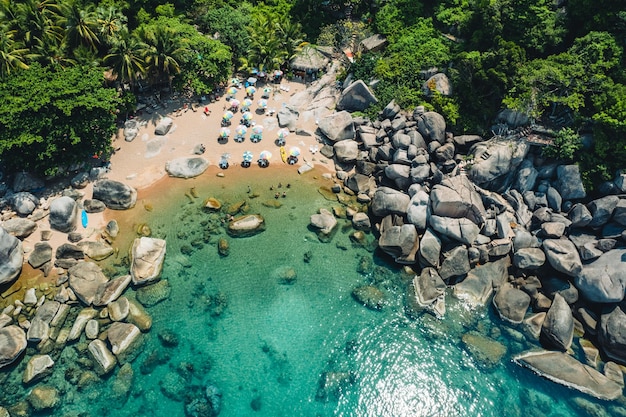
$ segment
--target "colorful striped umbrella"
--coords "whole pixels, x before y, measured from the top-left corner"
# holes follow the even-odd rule
[[[236,99],[232,99],[230,102],[231,108],[234,108],[239,106],[240,105],[240,101]]]
[[[267,160],[271,159],[272,155],[271,152],[267,151],[268,150],[263,150],[259,155],[259,159],[263,160]]]
[[[223,115],[223,119],[226,120],[230,120],[232,119],[234,115],[233,112],[230,111],[226,111]]]
[[[231,87],[227,90],[227,93],[230,95],[235,95],[237,92],[238,91],[236,87],[233,86]]]
[[[301,152],[299,148],[295,146],[292,146],[289,150],[289,155],[292,156],[299,156]]]
[[[263,132],[263,125],[256,125],[252,128],[252,132],[255,134],[262,134]]]
[[[246,88],[246,92],[248,95],[252,95],[256,92],[256,88],[252,86],[250,86]]]
[[[243,125],[238,125],[235,131],[236,134],[240,136],[241,136],[245,135],[247,131],[247,127]]]
[[[253,116],[251,112],[247,111],[249,112],[244,112],[242,115],[243,120],[247,121],[252,120]]]
[[[277,133],[277,137],[280,139],[282,139],[286,138],[289,134],[290,133],[288,129],[282,128],[283,129],[279,129]]]
[[[258,102],[258,106],[263,109],[265,109],[267,107],[268,103],[266,99],[260,99]]]
[[[245,151],[243,154],[243,160],[246,162],[251,162],[253,159],[253,153],[250,151]]]
[[[230,134],[230,129],[229,129],[226,127],[222,127],[220,131],[220,137],[223,138],[227,138]]]
[[[243,100],[242,105],[243,107],[248,108],[253,104],[253,101],[251,99],[247,98]]]

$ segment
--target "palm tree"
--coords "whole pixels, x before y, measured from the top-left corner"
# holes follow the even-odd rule
[[[80,8],[77,0],[70,0],[70,2],[61,6],[61,16],[58,23],[65,28],[65,37],[70,48],[74,48],[83,45],[94,50],[100,42],[97,33],[97,23],[96,16],[89,6],[84,9]]]
[[[301,51],[303,47],[307,44],[304,40],[304,35],[302,29],[302,25],[298,22],[293,22],[288,15],[283,15],[278,18],[275,24],[276,31],[281,41],[283,47],[286,51],[287,56],[286,59],[289,60],[293,59],[295,55]]]
[[[185,49],[181,46],[179,38],[173,29],[168,26],[154,26],[152,30],[148,29],[138,30],[139,37],[147,46],[144,58],[146,65],[147,72],[158,81],[160,81],[167,76],[171,88],[172,77],[180,72],[180,65]]]
[[[28,65],[24,62],[23,57],[29,51],[25,48],[20,48],[19,44],[13,40],[14,33],[11,31],[2,30],[0,33],[0,78],[10,75],[13,72],[20,69],[27,69]]]
[[[129,35],[127,31],[123,31],[114,41],[110,49],[109,54],[104,57],[104,63],[109,66],[122,84],[128,82],[133,89],[139,75],[145,74],[145,63],[142,57],[146,50],[146,45],[135,37]]]
[[[256,67],[260,70],[266,71],[278,68],[284,62],[287,57],[287,52],[276,32],[276,25],[274,19],[270,16],[260,14],[254,16],[248,28],[250,39],[247,52],[247,56],[242,62],[249,67]]]
[[[46,38],[39,44],[33,47],[29,56],[31,60],[37,61],[44,66],[51,65],[57,66],[64,68],[76,65],[76,61],[69,55],[67,45],[64,39]]]
[[[96,9],[96,20],[103,43],[107,44],[111,44],[114,37],[126,29],[127,17],[120,12],[115,6],[105,7],[101,6]]]
[[[60,6],[52,0],[26,0],[26,1],[15,4],[15,21],[14,21],[17,31],[21,35],[20,39],[28,49],[32,48],[45,42],[50,38],[61,39],[63,35],[63,29],[56,23],[59,19],[58,11]]]

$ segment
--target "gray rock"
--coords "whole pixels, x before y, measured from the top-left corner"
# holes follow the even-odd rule
[[[96,365],[95,370],[100,375],[104,375],[108,373],[114,369],[117,363],[115,356],[110,352],[106,345],[102,340],[97,339],[90,342],[88,346],[88,349],[91,356]]]
[[[623,226],[626,226],[626,199],[622,198],[623,199],[620,199],[613,212],[613,214],[612,221],[617,223]]]
[[[415,262],[415,256],[417,252],[419,241],[417,231],[414,225],[410,224],[405,224],[400,226],[392,225],[383,227],[381,224],[381,234],[378,241],[378,244],[381,250],[393,257],[396,262],[403,264],[410,264]]]
[[[337,220],[333,214],[329,210],[321,208],[319,214],[311,215],[310,220],[310,224],[317,229],[321,231],[319,232],[326,235],[330,235],[335,228],[337,224]]]
[[[353,162],[357,159],[359,152],[358,143],[354,140],[343,140],[335,143],[333,147],[335,156],[338,161],[343,163],[348,162]]]
[[[9,201],[12,207],[19,215],[23,216],[27,216],[31,214],[37,207],[39,203],[38,199],[32,194],[28,192],[19,192],[14,194],[9,197]]]
[[[357,111],[362,111],[368,108],[372,104],[378,103],[378,100],[372,92],[362,80],[358,80],[358,81],[351,83],[341,94],[337,102],[336,107],[339,111],[344,110],[352,112]]]
[[[427,224],[427,220],[429,201],[429,194],[422,190],[418,190],[415,194],[412,195],[407,212],[407,218],[410,223],[414,225],[420,231],[426,230]]]
[[[166,252],[166,241],[162,239],[151,238],[147,237],[142,237],[134,240],[131,250],[131,267],[130,269],[133,285],[144,285],[156,281],[160,278]],[[236,219],[230,222],[230,224],[238,220]]]
[[[352,225],[354,229],[359,230],[367,230],[367,231],[371,230],[371,222],[369,217],[367,213],[361,212],[357,212],[352,218]]]
[[[166,135],[169,131],[171,128],[173,124],[173,120],[171,118],[167,117],[163,117],[158,123],[156,127],[155,128],[155,135]]]
[[[493,304],[502,319],[510,322],[516,324],[522,323],[524,319],[527,310],[530,304],[531,300],[530,296],[522,290],[513,287],[509,284],[505,284],[500,286],[493,299]]]
[[[352,292],[352,296],[360,303],[366,307],[373,310],[380,310],[384,307],[385,303],[385,297],[384,293],[377,288],[371,285],[365,285],[354,288]]]
[[[22,353],[26,349],[27,343],[26,336],[23,330],[19,327],[15,325],[10,325],[0,329],[0,369],[14,362]]]
[[[88,199],[84,200],[83,205],[84,210],[88,213],[98,213],[102,212],[106,209],[106,205],[101,201],[93,199]]]
[[[619,199],[617,196],[610,195],[594,200],[587,204],[587,207],[592,215],[592,219],[587,226],[594,228],[603,226],[608,222],[612,215],[614,210],[617,206]]]
[[[400,113],[401,109],[401,107],[396,103],[394,98],[382,111],[382,117],[385,119],[393,119],[396,115]]]
[[[277,118],[279,127],[286,128],[292,132],[296,130],[299,113],[297,110],[289,106],[283,106],[277,113]]]
[[[542,236],[553,239],[557,239],[564,235],[565,229],[565,224],[559,222],[555,222],[551,221],[547,222],[541,224],[541,229],[540,229]]]
[[[435,268],[438,268],[440,264],[441,246],[441,241],[437,235],[428,227],[421,238],[419,248],[419,255],[420,265],[423,267],[431,266]]]
[[[123,293],[130,284],[132,279],[130,275],[124,275],[112,279],[99,285],[96,291],[93,301],[93,306],[105,306],[117,300]]]
[[[457,146],[464,147],[469,147],[475,144],[484,140],[482,136],[476,135],[458,135],[460,136],[455,136],[453,137],[453,141]]]
[[[43,181],[32,174],[27,172],[19,172],[15,174],[13,183],[12,190],[17,193],[25,191],[28,192],[35,192],[40,190],[44,188],[45,184]]]
[[[92,262],[79,262],[68,270],[70,287],[76,295],[85,305],[90,306],[93,302],[99,289],[100,285],[107,283],[109,280],[103,273],[100,267],[96,264]]]
[[[166,162],[165,168],[169,176],[179,178],[193,178],[198,176],[205,172],[209,165],[209,161],[201,157],[182,157]]]
[[[41,306],[37,308],[35,316],[36,317],[49,324],[50,324],[55,317],[59,311],[60,303],[56,301],[48,301],[50,300],[44,302]]]
[[[543,248],[547,259],[551,266],[556,270],[570,276],[575,277],[582,271],[582,264],[577,250],[574,244],[566,238],[559,239],[547,239],[543,241]]]
[[[135,206],[137,198],[137,191],[132,187],[116,181],[103,179],[95,182],[93,186],[93,198],[102,201],[109,209],[120,210],[125,210]]]
[[[544,294],[551,298],[554,298],[556,294],[561,295],[568,304],[572,305],[577,302],[579,297],[577,289],[571,284],[569,280],[564,279],[557,277],[542,278],[543,292]]]
[[[18,238],[19,239],[23,239],[31,235],[37,228],[37,224],[33,220],[18,217],[14,217],[5,221],[0,224],[8,233]]]
[[[548,187],[546,194],[547,204],[548,202],[548,207],[549,207],[556,212],[560,212],[561,211],[562,203],[562,198],[558,192],[554,187]]]
[[[75,200],[67,196],[63,196],[55,199],[50,203],[49,220],[51,228],[66,233],[73,231],[76,227],[78,216],[78,208]]]
[[[471,268],[469,262],[468,251],[466,247],[462,245],[459,245],[443,254],[443,261],[439,270],[439,276],[445,281],[447,281],[454,277],[459,277],[463,276],[469,272]]]
[[[38,343],[49,338],[49,324],[42,320],[38,317],[34,317],[31,321],[30,326],[27,332],[27,341],[31,343]]]
[[[28,384],[34,381],[39,380],[50,374],[54,365],[54,361],[52,359],[49,355],[45,354],[46,355],[36,355],[31,358],[27,363],[23,376],[22,381],[24,384]]]
[[[505,123],[509,128],[514,129],[518,127],[524,126],[528,124],[529,120],[528,116],[521,112],[514,110],[508,109],[504,109],[499,112],[496,118],[496,122]]]
[[[469,153],[474,155],[474,162],[468,170],[468,175],[473,182],[478,185],[489,190],[501,192],[505,190],[511,182],[515,173],[517,168],[524,159],[529,149],[528,143],[524,140],[511,140],[491,139],[491,140],[478,143],[470,148]]]
[[[442,162],[444,161],[448,161],[453,159],[455,154],[455,148],[453,143],[448,142],[438,147],[434,153],[437,160]],[[452,177],[455,178],[457,177]]]
[[[358,173],[349,176],[345,181],[345,186],[352,190],[356,194],[369,194],[371,190],[376,189],[376,183],[374,179],[370,176]]]
[[[121,364],[131,360],[137,354],[136,350],[141,341],[141,333],[138,327],[129,323],[115,322],[110,325],[107,334],[107,338],[111,346],[111,350]]]
[[[444,297],[446,285],[434,268],[424,268],[419,275],[415,276],[408,285],[405,304],[409,315],[415,316],[425,309],[435,312],[439,316],[443,315],[444,311],[435,308],[440,305],[439,301]]]
[[[515,251],[513,258],[513,265],[520,269],[537,269],[545,264],[546,258],[545,254],[541,249],[537,248],[532,248],[522,248]]]
[[[444,117],[438,113],[434,112],[426,112],[417,116],[414,111],[413,117],[418,123],[418,132],[425,138],[430,138],[430,141],[436,141],[442,144],[445,142],[445,133],[446,125]]]
[[[542,326],[541,333],[541,340],[550,347],[560,350],[565,351],[569,349],[573,340],[574,328],[574,319],[570,307],[562,296],[556,293],[551,306],[547,313]]]
[[[413,129],[412,129],[406,134],[410,137],[411,141],[411,144],[415,146],[417,148],[426,150],[427,146],[426,142],[423,137],[417,130]]]
[[[578,165],[561,165],[557,167],[557,179],[555,185],[555,187],[559,192],[563,200],[575,200],[584,198],[586,194],[582,181]]]
[[[6,232],[4,228],[0,226],[0,285],[1,285],[13,282],[21,273],[24,254],[23,256],[22,244],[20,240]]]
[[[340,111],[325,117],[319,120],[318,127],[319,129],[330,141],[335,142],[348,139],[352,140],[356,138],[356,133],[351,114],[346,111]]]
[[[464,244],[471,245],[477,238],[480,232],[480,228],[475,223],[468,219],[464,218],[458,218],[442,217],[431,214],[428,219],[428,223],[432,228],[434,230],[448,237]]]
[[[427,97],[431,97],[433,95],[433,91],[437,91],[439,93],[444,96],[451,96],[453,93],[452,85],[450,81],[447,76],[443,73],[437,73],[432,76],[422,84],[422,90],[423,94]]]
[[[487,263],[479,266],[471,270],[463,281],[455,285],[453,289],[453,295],[459,299],[464,301],[473,306],[485,305],[492,294],[495,288],[499,287],[507,280],[510,261],[506,256],[496,261]]]
[[[591,222],[592,218],[591,213],[585,205],[580,203],[575,203],[572,207],[568,213],[568,217],[572,223],[570,227],[577,228],[581,228],[587,226]]]
[[[372,213],[376,216],[383,217],[389,214],[393,214],[406,215],[409,206],[410,200],[408,195],[397,190],[387,187],[379,187],[374,194],[371,205]]]
[[[576,276],[574,282],[581,295],[590,301],[598,303],[606,303],[619,302],[623,300],[626,288],[626,268],[624,268],[626,261],[626,249],[614,249],[603,254],[596,260],[582,267],[582,272]]]
[[[114,249],[108,244],[102,241],[84,241],[78,243],[77,246],[83,251],[85,255],[94,260],[99,261],[107,258],[114,253]]]
[[[408,135],[400,132],[396,132],[393,136],[391,142],[392,146],[396,149],[408,149],[408,148],[411,144],[411,137]]]
[[[592,367],[582,364],[570,355],[562,352],[546,351],[533,351],[523,353],[513,358],[514,362],[530,369],[537,374],[554,382],[603,400],[613,400],[619,398],[622,394],[622,387],[615,383]]]
[[[69,259],[82,260],[84,257],[84,253],[80,247],[76,245],[68,243],[65,243],[56,248],[55,258],[56,256],[57,260],[64,259]]]
[[[600,318],[600,322],[598,328],[598,335],[602,351],[604,352],[607,357],[623,365],[626,364],[626,316],[623,303],[621,305],[607,306],[603,311]]]
[[[89,173],[87,172],[80,172],[74,176],[70,181],[71,186],[76,189],[81,189],[85,188],[88,184],[90,179],[89,177]]]
[[[511,187],[516,190],[518,190],[522,195],[526,192],[534,189],[538,176],[538,171],[534,166],[532,161],[528,159],[524,159],[519,166],[512,185]]]

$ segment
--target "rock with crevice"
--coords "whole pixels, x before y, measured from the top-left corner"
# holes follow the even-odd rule
[[[131,250],[131,267],[130,269],[133,285],[143,285],[159,280],[161,274],[166,253],[166,240],[147,237],[141,237],[134,240]]]

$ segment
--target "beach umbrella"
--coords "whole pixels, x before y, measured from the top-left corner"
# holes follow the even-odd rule
[[[289,155],[291,156],[295,156],[295,157],[299,156],[301,152],[299,148],[295,146],[291,146],[289,150]]]
[[[253,153],[250,151],[245,151],[243,154],[243,160],[246,162],[251,162],[253,158]]]
[[[230,100],[231,108],[238,107],[240,105],[240,101],[235,99]]]
[[[249,77],[247,80],[248,83],[252,85],[256,84],[257,80],[257,78],[253,77]]]
[[[268,150],[263,150],[259,155],[259,159],[263,160],[267,160],[271,159],[272,155],[271,152],[267,151]]]
[[[247,131],[247,127],[243,125],[238,125],[235,131],[236,134],[240,136],[241,136],[245,135]]]
[[[265,88],[264,86],[263,93],[264,93],[268,94],[272,92],[272,87],[268,86],[266,86]]]
[[[229,129],[226,127],[222,127],[220,131],[220,137],[223,138],[227,138],[230,134],[230,129]]]
[[[266,108],[268,104],[267,100],[263,99],[260,99],[258,102],[258,106],[263,109],[265,109]]]
[[[230,154],[226,153],[222,154],[222,155],[218,164],[221,169],[227,169],[229,166],[228,159],[230,158]]]
[[[259,70],[256,68],[252,68],[250,72],[252,74],[257,74]]]
[[[237,85],[240,83],[239,79],[237,78],[232,78],[230,82],[230,84]]]
[[[256,125],[252,128],[252,132],[255,134],[259,134],[259,135],[263,133],[263,125]]]
[[[248,95],[252,95],[256,92],[256,88],[252,86],[250,86],[246,88],[246,92]]]
[[[285,139],[289,134],[290,133],[288,129],[282,128],[283,129],[279,129],[277,133],[277,137],[280,139]]]
[[[261,72],[258,72],[257,76],[261,78],[265,77],[267,74],[263,71],[259,71]]]
[[[279,77],[283,75],[283,71],[279,70],[275,70],[274,75]]]
[[[245,108],[249,108],[253,103],[253,101],[251,99],[247,98],[243,100],[242,105]]]
[[[248,121],[252,120],[253,116],[251,112],[247,111],[249,112],[244,112],[242,115],[242,119],[246,121]]]
[[[227,92],[230,96],[231,95],[235,95],[238,91],[236,87],[233,86],[231,87],[227,90]]]
[[[233,112],[230,111],[226,111],[223,115],[223,119],[226,120],[230,120],[232,119],[234,115]]]

